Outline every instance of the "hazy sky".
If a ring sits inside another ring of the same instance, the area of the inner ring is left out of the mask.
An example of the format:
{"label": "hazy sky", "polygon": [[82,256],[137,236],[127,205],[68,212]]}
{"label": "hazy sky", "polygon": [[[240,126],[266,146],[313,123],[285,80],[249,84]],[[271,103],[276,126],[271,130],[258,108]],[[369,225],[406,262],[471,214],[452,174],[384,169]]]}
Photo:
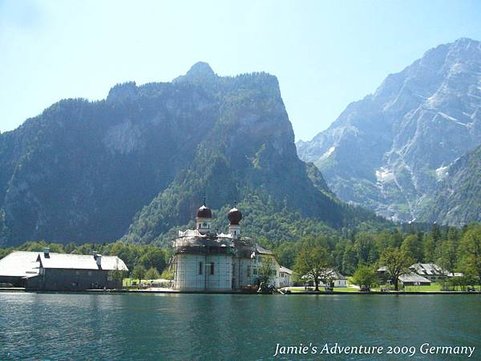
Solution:
{"label": "hazy sky", "polygon": [[278,77],[283,98],[297,138],[307,140],[330,125],[350,102],[357,100],[374,91],[388,74],[400,71],[432,47],[463,37],[481,40],[481,1],[449,0],[411,1],[407,0],[351,1],[294,0],[252,1],[203,0],[141,1],[68,1],[0,0],[0,131],[11,130],[60,99],[78,97],[94,100],[105,98],[110,88],[117,83],[133,80],[139,85],[147,82],[168,81],[184,73],[197,61],[207,61],[218,75],[229,75],[257,71],[266,71]]}

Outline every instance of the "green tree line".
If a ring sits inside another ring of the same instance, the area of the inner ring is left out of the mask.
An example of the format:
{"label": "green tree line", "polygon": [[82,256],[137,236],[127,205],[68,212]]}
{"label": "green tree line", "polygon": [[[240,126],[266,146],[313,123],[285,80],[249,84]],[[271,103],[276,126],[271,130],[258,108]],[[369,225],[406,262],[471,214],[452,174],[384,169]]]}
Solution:
{"label": "green tree line", "polygon": [[[300,264],[317,264],[319,268],[332,268],[345,275],[355,275],[356,271],[362,269],[359,273],[366,275],[368,269],[374,270],[381,266],[388,267],[394,282],[397,284],[397,278],[411,263],[435,263],[450,273],[459,272],[479,283],[481,279],[481,224],[475,223],[460,228],[440,226],[436,224],[430,226],[413,224],[382,229],[367,228],[334,230],[328,227],[315,227],[315,232],[304,234],[299,230],[293,233],[298,235],[297,239],[281,241],[265,237],[256,237],[250,232],[246,235],[257,239],[260,244],[272,250],[281,265],[298,270],[305,274],[323,271],[319,269],[306,271]],[[111,244],[86,244],[78,245],[71,243],[66,245],[42,242],[29,242],[14,248],[0,248],[0,259],[14,250],[41,251],[48,246],[51,252],[85,254],[100,253],[104,255],[115,255],[120,257],[126,264],[131,272],[135,272],[137,276],[145,276],[149,270],[150,277],[161,274],[167,267],[172,254],[171,248],[165,246],[161,247],[153,244],[138,244],[119,241]],[[318,259],[312,259],[316,254]]]}
{"label": "green tree line", "polygon": [[391,277],[393,284],[397,290],[399,276],[407,272],[409,266],[415,263],[435,263],[450,273],[463,273],[465,277],[471,279],[471,283],[480,283],[481,277],[481,224],[474,223],[461,228],[451,227],[443,227],[433,224],[430,230],[426,230],[426,226],[411,225],[387,230],[331,231],[303,237],[295,242],[286,242],[276,245],[264,239],[265,246],[272,247],[280,263],[286,267],[293,268],[303,274],[314,273],[320,274],[323,270],[303,266],[307,264],[322,263],[327,268],[333,268],[345,275],[355,275],[357,270],[369,280],[368,269],[372,274],[379,267],[384,266]]}

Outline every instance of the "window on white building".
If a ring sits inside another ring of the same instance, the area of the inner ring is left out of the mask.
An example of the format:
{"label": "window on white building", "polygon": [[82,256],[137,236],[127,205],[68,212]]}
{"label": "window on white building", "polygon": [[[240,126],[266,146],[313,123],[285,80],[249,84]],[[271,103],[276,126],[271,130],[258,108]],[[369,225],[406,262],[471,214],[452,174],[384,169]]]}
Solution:
{"label": "window on white building", "polygon": [[199,262],[199,269],[198,274],[201,275],[203,274],[203,263],[201,262]]}

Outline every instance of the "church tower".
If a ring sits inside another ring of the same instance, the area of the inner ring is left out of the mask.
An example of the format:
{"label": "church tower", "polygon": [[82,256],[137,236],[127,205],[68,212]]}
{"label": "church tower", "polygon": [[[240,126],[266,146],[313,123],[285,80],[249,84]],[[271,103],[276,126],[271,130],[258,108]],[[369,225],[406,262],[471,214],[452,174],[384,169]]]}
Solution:
{"label": "church tower", "polygon": [[240,236],[240,227],[239,223],[242,219],[242,213],[235,207],[228,212],[229,226],[229,233],[232,237],[234,239],[238,239]]}
{"label": "church tower", "polygon": [[205,234],[210,232],[211,227],[212,213],[211,209],[206,206],[204,200],[204,204],[198,209],[196,216],[196,228],[201,234]]}

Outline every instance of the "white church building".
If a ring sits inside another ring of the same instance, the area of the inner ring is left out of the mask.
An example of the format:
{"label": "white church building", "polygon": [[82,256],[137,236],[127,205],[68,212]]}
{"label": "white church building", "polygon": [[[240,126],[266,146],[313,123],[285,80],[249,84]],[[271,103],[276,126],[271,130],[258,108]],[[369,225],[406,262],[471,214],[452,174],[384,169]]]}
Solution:
{"label": "white church building", "polygon": [[241,231],[240,222],[242,218],[241,212],[235,207],[230,210],[227,215],[229,222],[228,233],[216,233],[211,230],[212,212],[205,204],[198,209],[196,216],[196,228],[192,230],[179,231],[178,236],[173,243],[174,253],[172,264],[174,275],[174,289],[181,291],[217,291],[224,292],[238,290],[253,290],[259,282],[259,271],[263,262],[270,262],[272,274],[269,282],[277,287],[282,287],[285,281],[281,276],[281,269],[272,252],[255,243],[251,238],[241,237]]}

